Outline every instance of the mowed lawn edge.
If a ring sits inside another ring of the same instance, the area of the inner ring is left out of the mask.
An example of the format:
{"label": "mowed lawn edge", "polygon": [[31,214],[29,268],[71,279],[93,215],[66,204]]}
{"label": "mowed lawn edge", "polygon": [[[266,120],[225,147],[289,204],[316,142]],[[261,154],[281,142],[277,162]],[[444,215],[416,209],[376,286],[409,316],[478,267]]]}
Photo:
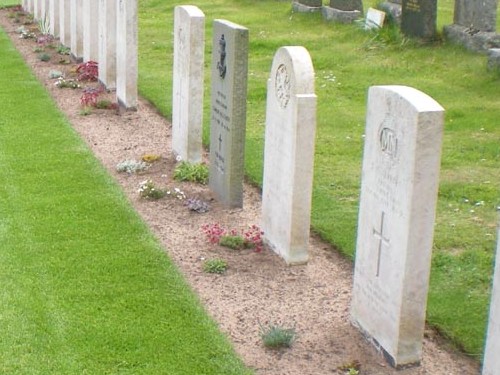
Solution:
{"label": "mowed lawn edge", "polygon": [[2,179],[0,186],[0,305],[0,373],[56,374],[111,373],[156,374],[242,374],[251,373],[235,354],[227,338],[219,332],[215,323],[208,317],[199,301],[157,241],[129,204],[122,192],[78,136],[25,64],[3,31],[0,27],[0,168]]}

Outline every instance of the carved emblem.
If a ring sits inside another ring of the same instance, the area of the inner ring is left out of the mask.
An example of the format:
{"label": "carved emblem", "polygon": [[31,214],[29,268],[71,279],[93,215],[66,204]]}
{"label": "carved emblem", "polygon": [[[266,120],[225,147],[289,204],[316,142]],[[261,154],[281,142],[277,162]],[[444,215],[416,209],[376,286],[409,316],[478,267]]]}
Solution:
{"label": "carved emblem", "polygon": [[290,94],[291,88],[290,77],[286,65],[282,64],[277,68],[275,79],[275,91],[276,97],[279,103],[282,108],[286,108],[288,104],[290,98]]}
{"label": "carved emblem", "polygon": [[226,72],[227,69],[225,60],[226,58],[226,43],[225,39],[224,34],[222,34],[220,39],[219,40],[219,60],[217,63],[217,68],[219,72],[219,76],[223,79],[225,78]]}
{"label": "carved emblem", "polygon": [[387,154],[392,157],[396,157],[398,144],[397,138],[395,133],[391,128],[384,127],[380,130],[379,139],[380,143],[381,151]]}

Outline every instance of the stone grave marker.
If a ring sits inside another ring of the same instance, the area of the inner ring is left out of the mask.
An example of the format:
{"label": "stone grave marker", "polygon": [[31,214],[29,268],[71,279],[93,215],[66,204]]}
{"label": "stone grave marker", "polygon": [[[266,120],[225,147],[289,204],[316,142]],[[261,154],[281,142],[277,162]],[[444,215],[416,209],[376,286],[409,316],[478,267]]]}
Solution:
{"label": "stone grave marker", "polygon": [[211,86],[210,154],[209,186],[219,201],[226,207],[243,207],[243,199],[244,156],[245,142],[246,120],[247,77],[248,69],[248,29],[226,20],[213,20],[213,46],[211,68],[212,81]]}
{"label": "stone grave marker", "polygon": [[401,30],[406,36],[427,39],[433,38],[436,34],[437,4],[437,0],[402,0]]}
{"label": "stone grave marker", "polygon": [[72,58],[77,61],[81,61],[83,54],[83,0],[70,0],[70,46]]}
{"label": "stone grave marker", "polygon": [[493,278],[492,294],[490,308],[488,328],[483,366],[482,375],[500,375],[500,225],[497,231],[496,263]]}
{"label": "stone grave marker", "polygon": [[59,35],[60,41],[63,46],[68,47],[70,46],[71,34],[71,25],[70,20],[71,22],[70,2],[66,0],[59,0],[59,29],[60,27]]}
{"label": "stone grave marker", "polygon": [[136,110],[138,97],[137,87],[138,73],[138,15],[137,0],[117,0],[116,54],[117,58],[116,65],[116,90],[117,100],[120,108],[128,110]]}
{"label": "stone grave marker", "polygon": [[48,15],[47,13],[48,9],[47,4],[47,0],[39,0],[39,15],[38,19],[43,20],[44,20],[48,19]]}
{"label": "stone grave marker", "polygon": [[202,129],[203,107],[204,70],[205,14],[195,6],[187,5],[174,7],[174,51],[173,74],[172,138],[172,148],[175,155],[186,161],[199,164],[202,160]]}
{"label": "stone grave marker", "polygon": [[313,174],[315,136],[316,126],[316,96],[314,92],[314,69],[309,53],[303,46],[281,47],[274,57],[267,89],[266,125],[265,136],[263,188],[262,197],[262,226],[265,242],[289,264],[300,264],[308,261],[308,252]]}
{"label": "stone grave marker", "polygon": [[496,31],[497,0],[484,0],[480,1],[462,0],[455,0],[454,17],[454,24],[467,27],[479,31],[492,32]]}
{"label": "stone grave marker", "polygon": [[116,88],[116,19],[117,15],[116,8],[116,0],[99,0],[98,33],[98,51],[99,73],[99,80],[108,90],[112,90]]}
{"label": "stone grave marker", "polygon": [[99,13],[98,0],[84,0],[83,5],[83,59],[85,62],[90,61],[98,61],[98,25]]}
{"label": "stone grave marker", "polygon": [[355,20],[363,16],[363,7],[362,0],[330,0],[329,5],[322,8],[322,12],[323,16],[327,21],[331,21],[343,23],[351,23]]}
{"label": "stone grave marker", "polygon": [[50,29],[51,35],[56,36],[54,37],[59,37],[60,29],[60,25],[59,20],[60,22],[59,11],[59,0],[49,0],[49,15]]}
{"label": "stone grave marker", "polygon": [[386,14],[382,11],[373,8],[369,8],[366,15],[365,25],[365,29],[373,29],[382,28],[384,24]]}
{"label": "stone grave marker", "polygon": [[364,150],[352,305],[351,310],[352,321],[377,347],[381,348],[389,363],[397,368],[418,364],[421,358],[421,348],[424,329],[437,196],[438,189],[444,110],[435,100],[414,88],[402,86],[374,86],[369,89]]}
{"label": "stone grave marker", "polygon": [[296,0],[292,1],[292,8],[294,12],[308,13],[309,12],[317,12],[321,11],[322,7],[322,0]]}
{"label": "stone grave marker", "polygon": [[33,14],[34,20],[38,20],[40,15],[40,2],[43,0],[33,0]]}

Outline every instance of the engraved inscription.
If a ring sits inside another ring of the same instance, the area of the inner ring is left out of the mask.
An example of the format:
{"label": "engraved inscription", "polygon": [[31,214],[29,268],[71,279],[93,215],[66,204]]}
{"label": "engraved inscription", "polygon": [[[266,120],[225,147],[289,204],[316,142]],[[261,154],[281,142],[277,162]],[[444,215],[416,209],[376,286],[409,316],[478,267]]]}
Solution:
{"label": "engraved inscription", "polygon": [[421,7],[419,1],[420,0],[407,0],[405,9],[409,11],[415,12],[419,12],[421,11]]}
{"label": "engraved inscription", "polygon": [[219,60],[217,63],[217,68],[219,72],[219,76],[223,79],[225,78],[227,69],[226,64],[226,41],[224,35],[225,34],[222,34],[220,39],[219,40]]}
{"label": "engraved inscription", "polygon": [[275,79],[275,94],[279,104],[283,109],[286,108],[290,99],[290,94],[291,88],[290,77],[287,68],[285,64],[280,64],[277,69]]}
{"label": "engraved inscription", "polygon": [[214,131],[218,132],[217,144],[215,152],[215,156],[214,165],[222,175],[225,171],[225,157],[224,142],[227,138],[230,131],[230,121],[231,119],[228,112],[227,96],[222,92],[217,90],[215,99],[212,103],[212,122],[215,126]]}
{"label": "engraved inscription", "polygon": [[384,234],[384,224],[385,212],[382,211],[381,217],[380,228],[378,230],[374,228],[373,227],[372,232],[375,238],[378,239],[377,263],[376,268],[376,277],[379,277],[380,273],[382,250],[383,247],[389,247],[390,243],[390,242],[389,238],[385,237]]}

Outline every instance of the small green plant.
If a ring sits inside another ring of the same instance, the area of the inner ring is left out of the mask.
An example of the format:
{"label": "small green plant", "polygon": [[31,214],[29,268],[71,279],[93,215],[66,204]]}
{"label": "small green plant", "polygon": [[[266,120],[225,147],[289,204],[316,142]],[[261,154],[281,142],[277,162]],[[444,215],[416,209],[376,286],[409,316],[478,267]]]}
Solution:
{"label": "small green plant", "polygon": [[222,259],[216,258],[212,259],[210,259],[205,261],[203,264],[203,271],[207,273],[222,274],[226,271],[228,267],[227,262]]}
{"label": "small green plant", "polygon": [[139,187],[138,192],[141,198],[153,200],[157,200],[163,198],[167,193],[165,190],[157,188],[151,180],[145,180],[140,183]]}
{"label": "small green plant", "polygon": [[92,112],[92,108],[88,106],[84,107],[83,106],[80,110],[79,114],[82,116],[87,116],[91,114]]}
{"label": "small green plant", "polygon": [[70,48],[66,47],[63,45],[59,45],[57,48],[56,52],[60,55],[70,55]]}
{"label": "small green plant", "polygon": [[169,197],[175,198],[181,200],[187,199],[186,198],[186,196],[184,192],[178,188],[175,188],[172,190],[167,189],[166,191],[166,195]]}
{"label": "small green plant", "polygon": [[[264,245],[263,236],[264,232],[256,225],[251,225],[247,230],[243,230],[240,235],[234,228],[228,231],[217,223],[205,224],[201,228],[205,235],[208,242],[212,244],[218,244],[222,246],[226,246],[232,248],[242,241],[243,241],[243,248],[253,248],[255,252],[262,252]],[[222,245],[221,241],[229,244],[232,246]],[[235,237],[228,239],[225,237]],[[242,239],[237,239],[238,236]]]}
{"label": "small green plant", "polygon": [[104,99],[102,100],[98,100],[95,106],[98,109],[115,109],[117,108],[117,104],[110,101],[111,100]]}
{"label": "small green plant", "polygon": [[355,360],[348,363],[342,365],[337,368],[342,372],[347,375],[359,375],[360,373],[361,364],[359,361]]}
{"label": "small green plant", "polygon": [[253,247],[252,246],[252,244],[248,242],[242,237],[238,235],[225,235],[221,237],[219,241],[219,245],[236,250]]}
{"label": "small green plant", "polygon": [[208,181],[208,168],[206,164],[193,164],[185,161],[181,161],[176,167],[174,171],[174,179],[179,181],[183,181],[194,182],[206,185]]}
{"label": "small green plant", "polygon": [[38,53],[44,52],[45,49],[43,48],[45,47],[37,46],[33,48],[33,52]]}
{"label": "small green plant", "polygon": [[153,163],[161,159],[161,155],[151,154],[146,154],[141,157],[142,161],[149,163]]}
{"label": "small green plant", "polygon": [[45,14],[44,17],[39,19],[38,24],[38,28],[41,34],[44,35],[49,35],[50,33],[50,20]]}
{"label": "small green plant", "polygon": [[149,168],[150,164],[146,163],[142,161],[130,160],[125,160],[116,165],[116,170],[119,172],[125,172],[129,174],[132,174],[145,171]]}
{"label": "small green plant", "polygon": [[38,55],[39,60],[43,62],[47,62],[50,61],[51,57],[49,54],[45,53],[42,53]]}
{"label": "small green plant", "polygon": [[296,338],[296,332],[294,328],[284,328],[280,326],[276,325],[271,325],[267,327],[260,326],[260,332],[261,338],[265,347],[275,349],[288,348],[292,345]]}

